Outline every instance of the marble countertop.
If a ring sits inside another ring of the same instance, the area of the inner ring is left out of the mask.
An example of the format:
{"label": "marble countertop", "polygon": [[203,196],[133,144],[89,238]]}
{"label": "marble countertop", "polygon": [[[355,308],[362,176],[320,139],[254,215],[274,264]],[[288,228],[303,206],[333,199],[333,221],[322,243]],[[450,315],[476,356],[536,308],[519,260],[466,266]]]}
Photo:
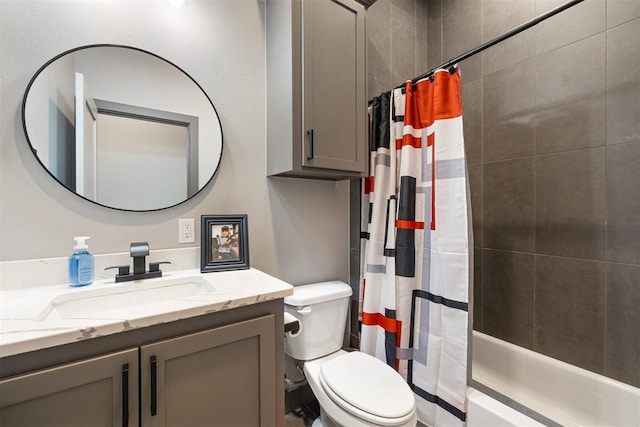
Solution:
{"label": "marble countertop", "polygon": [[[0,292],[0,358],[40,349],[197,316],[286,297],[293,294],[293,286],[251,267],[250,269],[201,274],[199,270],[184,270],[165,273],[163,278],[117,283],[112,279],[95,281],[92,285],[79,288],[72,288],[66,285],[45,286]],[[161,298],[154,298],[153,288],[165,287]],[[111,307],[100,307],[101,300],[105,295],[109,296]],[[189,284],[181,289],[169,289],[172,284]],[[113,307],[115,301],[117,308]]]}

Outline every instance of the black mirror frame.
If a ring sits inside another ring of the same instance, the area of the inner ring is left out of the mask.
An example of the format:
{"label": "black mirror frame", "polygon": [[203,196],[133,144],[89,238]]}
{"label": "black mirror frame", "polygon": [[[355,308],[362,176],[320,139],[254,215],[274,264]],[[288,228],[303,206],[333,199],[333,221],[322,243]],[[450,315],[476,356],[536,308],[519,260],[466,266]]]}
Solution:
{"label": "black mirror frame", "polygon": [[[153,212],[168,209],[182,204],[193,198],[209,185],[219,170],[224,150],[224,134],[220,117],[213,103],[207,94],[197,81],[190,76],[187,72],[172,62],[158,55],[146,50],[139,48],[125,45],[105,43],[107,44],[94,44],[81,46],[62,52],[49,60],[39,68],[30,80],[25,90],[22,102],[21,111],[21,116],[23,131],[31,152],[42,167],[55,181],[68,191],[80,198],[97,205],[113,210],[129,212]],[[90,199],[75,192],[62,183],[48,168],[37,155],[37,150],[31,142],[27,129],[26,118],[26,103],[29,92],[34,82],[41,72],[58,59],[73,52],[96,47],[112,47],[129,49],[150,55],[165,62],[174,67],[181,72],[195,84],[206,98],[215,113],[220,129],[220,160],[208,181],[197,191],[193,194],[180,202],[169,206],[152,209],[139,210],[120,208],[106,205]]]}

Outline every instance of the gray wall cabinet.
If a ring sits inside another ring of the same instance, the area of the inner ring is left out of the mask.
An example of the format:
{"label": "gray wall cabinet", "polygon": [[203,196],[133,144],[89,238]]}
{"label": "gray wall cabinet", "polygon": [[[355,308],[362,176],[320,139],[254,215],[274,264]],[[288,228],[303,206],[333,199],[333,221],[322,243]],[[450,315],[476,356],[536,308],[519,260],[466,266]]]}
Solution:
{"label": "gray wall cabinet", "polygon": [[[284,413],[283,328],[283,303],[279,300],[180,321],[93,339],[94,346],[81,342],[39,351],[0,360],[4,378],[0,382],[0,425],[5,426],[194,426],[265,426],[282,425]],[[72,354],[77,354],[71,361],[42,368],[48,359],[69,359]],[[119,344],[123,349],[85,358],[88,353],[112,348]],[[21,372],[16,375],[5,376],[9,371]]]}
{"label": "gray wall cabinet", "polygon": [[366,47],[365,8],[354,0],[271,0],[266,3],[267,9],[267,175],[330,179],[346,179],[364,176],[367,168],[367,152]]}

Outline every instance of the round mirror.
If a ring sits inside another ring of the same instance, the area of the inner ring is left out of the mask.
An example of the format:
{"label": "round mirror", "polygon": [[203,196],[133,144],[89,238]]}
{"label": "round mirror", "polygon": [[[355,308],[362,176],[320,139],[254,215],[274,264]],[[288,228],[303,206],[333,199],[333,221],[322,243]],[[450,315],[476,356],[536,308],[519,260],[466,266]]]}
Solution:
{"label": "round mirror", "polygon": [[154,54],[133,47],[114,45],[90,45],[67,51],[50,60],[38,70],[27,87],[22,106],[23,127],[33,153],[44,168],[61,184],[74,193],[90,201],[110,208],[133,211],[145,211],[163,209],[182,203],[195,195],[212,179],[220,163],[223,145],[220,120],[210,99],[198,84],[179,67]]}

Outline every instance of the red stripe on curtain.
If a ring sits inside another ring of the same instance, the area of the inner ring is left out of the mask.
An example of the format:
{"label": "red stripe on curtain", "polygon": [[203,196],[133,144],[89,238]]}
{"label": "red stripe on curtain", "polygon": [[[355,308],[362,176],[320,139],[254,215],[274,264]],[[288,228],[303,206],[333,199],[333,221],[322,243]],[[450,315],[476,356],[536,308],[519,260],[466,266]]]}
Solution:
{"label": "red stripe on curtain", "polygon": [[[389,318],[379,313],[372,313],[362,312],[362,324],[370,326],[380,326],[387,332],[396,334],[396,347],[401,347],[401,340],[402,322],[396,319]],[[400,366],[400,360],[395,357],[395,367],[398,372]]]}
{"label": "red stripe on curtain", "polygon": [[396,228],[407,229],[424,229],[425,223],[423,222],[414,221],[406,220],[396,220],[395,223]]}
{"label": "red stripe on curtain", "polygon": [[397,333],[400,326],[400,322],[395,319],[389,318],[380,313],[372,313],[362,312],[362,321],[363,325],[374,326],[378,326],[382,327],[386,331],[392,333]]}
{"label": "red stripe on curtain", "polygon": [[409,125],[416,129],[420,129],[425,128],[434,123],[435,118],[432,100],[433,96],[434,85],[428,79],[419,83],[414,87],[410,81],[406,83],[405,116],[404,125]]}
{"label": "red stripe on curtain", "polygon": [[403,135],[403,139],[400,139],[396,140],[396,149],[400,149],[404,146],[410,145],[411,146],[418,149],[422,147],[421,140],[421,138],[417,138],[411,135],[407,134]]}
{"label": "red stripe on curtain", "polygon": [[414,148],[422,148],[422,138],[416,138],[415,136],[406,134],[408,135],[403,135],[401,140],[399,140],[400,143],[400,147],[395,147],[399,149],[406,145],[410,145]]}
{"label": "red stripe on curtain", "polygon": [[434,109],[435,119],[448,119],[458,117],[462,115],[462,107],[460,89],[460,73],[456,72],[452,74],[448,72],[439,72],[434,74],[435,80],[433,84],[435,85]]}
{"label": "red stripe on curtain", "polygon": [[371,176],[369,177],[365,177],[364,180],[364,194],[369,194],[373,192],[374,188],[374,178],[375,177]]}
{"label": "red stripe on curtain", "polygon": [[432,82],[428,79],[423,80],[413,85],[410,81],[405,84],[406,95],[405,106],[413,105],[413,108],[406,107],[404,125],[411,125],[414,129],[425,128],[433,124],[436,119],[448,119],[458,117],[462,115],[462,107],[459,81],[460,77],[458,72],[452,74],[448,72],[436,72],[434,76],[434,81]]}

